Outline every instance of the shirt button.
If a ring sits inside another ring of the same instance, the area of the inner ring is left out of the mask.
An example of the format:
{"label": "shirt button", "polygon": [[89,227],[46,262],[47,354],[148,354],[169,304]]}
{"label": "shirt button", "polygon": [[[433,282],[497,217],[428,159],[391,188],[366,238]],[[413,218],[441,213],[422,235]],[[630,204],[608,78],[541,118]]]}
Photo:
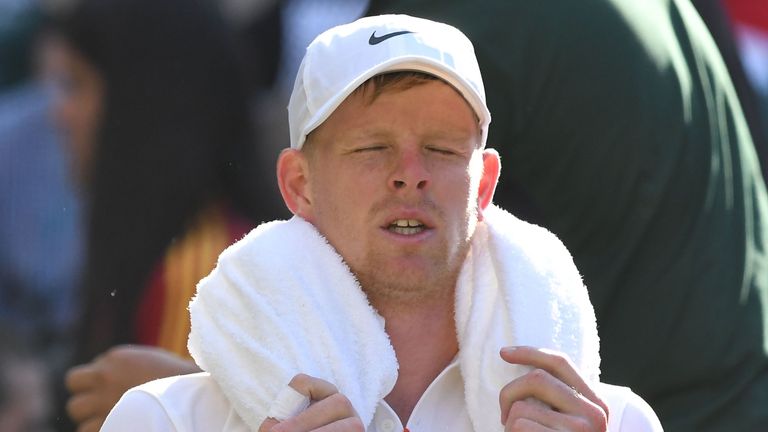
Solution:
{"label": "shirt button", "polygon": [[380,424],[380,426],[381,432],[390,432],[394,431],[395,427],[395,424],[393,420],[389,419],[384,419]]}

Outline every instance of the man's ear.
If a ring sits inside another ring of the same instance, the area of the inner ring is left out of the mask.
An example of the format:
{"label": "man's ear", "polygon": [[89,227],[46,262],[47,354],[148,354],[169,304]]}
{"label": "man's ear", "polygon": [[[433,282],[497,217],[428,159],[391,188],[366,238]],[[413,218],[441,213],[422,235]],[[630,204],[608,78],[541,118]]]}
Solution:
{"label": "man's ear", "polygon": [[283,199],[286,205],[292,213],[310,221],[312,217],[312,206],[311,191],[309,179],[309,167],[306,155],[302,152],[298,150],[289,148],[282,151],[279,156],[277,163],[277,178],[280,191]]}
{"label": "man's ear", "polygon": [[485,149],[482,154],[483,160],[483,171],[479,186],[478,197],[478,216],[481,221],[483,218],[483,211],[491,204],[500,175],[501,166],[500,157],[497,151],[493,149]]}

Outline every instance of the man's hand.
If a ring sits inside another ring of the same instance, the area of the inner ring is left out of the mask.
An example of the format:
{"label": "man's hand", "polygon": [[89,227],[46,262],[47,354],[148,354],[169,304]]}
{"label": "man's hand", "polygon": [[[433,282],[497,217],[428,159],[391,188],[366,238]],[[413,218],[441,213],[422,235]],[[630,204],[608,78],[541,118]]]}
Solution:
{"label": "man's hand", "polygon": [[607,431],[608,408],[606,404],[582,378],[568,358],[559,353],[527,347],[509,347],[501,349],[501,357],[509,363],[532,366],[533,370],[509,383],[500,391],[501,421],[507,431],[590,431],[603,432]]}
{"label": "man's hand", "polygon": [[334,385],[326,381],[303,374],[298,374],[290,381],[289,386],[310,399],[310,406],[299,414],[280,422],[268,417],[259,428],[259,432],[303,432],[307,431],[330,432],[364,432],[365,428],[350,401],[338,391]]}
{"label": "man's hand", "polygon": [[69,415],[78,425],[78,432],[95,432],[100,429],[107,415],[125,391],[133,387],[158,378],[197,372],[201,371],[194,363],[162,349],[144,346],[117,346],[96,358],[90,363],[74,367],[66,373],[66,385],[71,394],[66,407]]}

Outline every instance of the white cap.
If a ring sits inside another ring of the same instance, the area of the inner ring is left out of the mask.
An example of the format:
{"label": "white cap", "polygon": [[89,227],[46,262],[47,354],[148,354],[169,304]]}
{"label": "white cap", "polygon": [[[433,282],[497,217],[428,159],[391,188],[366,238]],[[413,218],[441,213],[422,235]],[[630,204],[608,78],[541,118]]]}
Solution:
{"label": "white cap", "polygon": [[484,87],[472,44],[464,34],[452,26],[406,15],[383,15],[362,18],[354,22],[332,28],[319,35],[308,47],[299,69],[288,107],[291,144],[291,148],[300,149],[309,133],[325,121],[332,113],[353,91],[370,78],[383,73],[397,71],[419,71],[433,75],[447,82],[459,91],[477,114],[482,134],[482,146],[485,145],[491,117],[486,105]]}

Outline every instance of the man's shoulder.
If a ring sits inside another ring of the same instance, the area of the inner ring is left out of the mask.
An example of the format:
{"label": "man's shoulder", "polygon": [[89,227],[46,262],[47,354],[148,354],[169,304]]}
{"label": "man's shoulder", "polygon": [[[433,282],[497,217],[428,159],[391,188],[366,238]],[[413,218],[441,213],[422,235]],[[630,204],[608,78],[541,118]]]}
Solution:
{"label": "man's shoulder", "polygon": [[133,388],[131,391],[141,392],[161,400],[168,399],[174,399],[180,396],[189,395],[192,397],[197,394],[205,395],[209,398],[224,397],[220,389],[213,378],[206,372],[200,372],[198,373],[174,376],[151,381]]}
{"label": "man's shoulder", "polygon": [[647,402],[629,388],[620,386],[603,383],[598,383],[596,391],[604,400],[607,404],[609,409],[609,431],[636,431],[663,432],[663,429],[657,416]]}
{"label": "man's shoulder", "polygon": [[320,237],[312,225],[300,218],[294,217],[288,220],[275,220],[262,223],[250,231],[242,238],[228,247],[220,256],[220,262],[235,263],[243,264],[252,261],[261,261],[268,256],[294,253],[298,250],[302,250],[304,240],[309,236]]}
{"label": "man's shoulder", "polygon": [[126,392],[109,415],[102,431],[117,432],[125,430],[168,431],[187,431],[226,430],[230,431],[247,430],[216,382],[207,372],[176,376],[152,381],[136,387]]}

